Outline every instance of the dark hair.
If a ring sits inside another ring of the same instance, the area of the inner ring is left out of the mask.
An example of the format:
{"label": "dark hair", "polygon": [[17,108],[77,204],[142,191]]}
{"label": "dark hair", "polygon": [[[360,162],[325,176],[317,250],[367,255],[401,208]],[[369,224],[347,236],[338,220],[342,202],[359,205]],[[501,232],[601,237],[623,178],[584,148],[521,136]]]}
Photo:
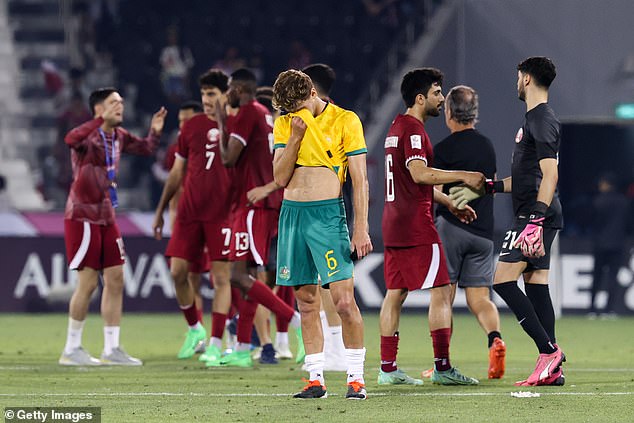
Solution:
{"label": "dark hair", "polygon": [[241,68],[234,71],[231,75],[231,82],[237,82],[241,85],[243,89],[254,95],[255,95],[257,84],[257,78],[255,74],[250,70],[246,68]]}
{"label": "dark hair", "polygon": [[404,75],[400,88],[402,97],[407,107],[411,107],[414,105],[416,96],[420,94],[426,97],[429,90],[435,84],[442,85],[443,79],[443,73],[439,70],[435,68],[419,68],[410,71]]}
{"label": "dark hair", "polygon": [[273,87],[269,86],[261,86],[256,88],[256,96],[261,96],[259,95],[266,96],[273,96]]}
{"label": "dark hair", "polygon": [[0,191],[4,190],[6,186],[6,178],[2,175],[0,173]]}
{"label": "dark hair", "polygon": [[517,70],[534,78],[537,84],[542,87],[548,89],[556,76],[556,69],[551,59],[544,57],[529,57],[517,65]]}
{"label": "dark hair", "polygon": [[302,71],[310,77],[317,90],[328,96],[329,96],[336,78],[336,73],[329,65],[321,63],[307,65]]}
{"label": "dark hair", "polygon": [[199,85],[202,87],[214,87],[219,89],[223,93],[227,91],[228,87],[228,77],[222,70],[213,68],[210,69],[199,77]]}
{"label": "dark hair", "polygon": [[185,102],[180,105],[179,110],[193,110],[195,113],[199,113],[203,112],[203,108],[200,102],[192,100]]}
{"label": "dark hair", "polygon": [[108,97],[113,93],[118,91],[113,87],[107,87],[105,88],[100,88],[92,92],[89,97],[89,107],[94,116],[95,113],[95,106],[102,103]]}
{"label": "dark hair", "polygon": [[256,89],[256,100],[263,105],[268,108],[269,112],[274,112],[275,110],[272,104],[273,88],[269,86],[261,86]]}
{"label": "dark hair", "polygon": [[473,88],[463,85],[459,85],[450,90],[445,99],[445,107],[449,110],[451,119],[452,119],[462,124],[469,124],[476,121],[478,114],[478,96],[476,92]]}

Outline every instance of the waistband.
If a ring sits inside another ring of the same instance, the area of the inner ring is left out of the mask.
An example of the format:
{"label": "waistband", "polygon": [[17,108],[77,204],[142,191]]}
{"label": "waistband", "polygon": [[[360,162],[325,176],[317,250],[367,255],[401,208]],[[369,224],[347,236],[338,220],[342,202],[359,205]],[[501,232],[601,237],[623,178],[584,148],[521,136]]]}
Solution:
{"label": "waistband", "polygon": [[284,199],[282,202],[282,206],[287,207],[314,207],[330,205],[343,205],[344,201],[343,202],[343,197],[337,197],[337,198],[322,200],[301,202],[303,201],[296,201],[288,200]]}

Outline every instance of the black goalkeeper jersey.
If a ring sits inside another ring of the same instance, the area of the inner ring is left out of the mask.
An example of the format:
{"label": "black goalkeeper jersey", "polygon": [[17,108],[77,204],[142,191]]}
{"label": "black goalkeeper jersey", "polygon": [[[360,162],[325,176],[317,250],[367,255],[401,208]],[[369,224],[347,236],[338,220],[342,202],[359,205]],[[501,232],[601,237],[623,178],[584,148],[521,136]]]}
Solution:
{"label": "black goalkeeper jersey", "polygon": [[[551,107],[546,103],[542,103],[526,113],[523,126],[519,129],[515,139],[516,144],[513,155],[512,164],[512,197],[515,216],[520,219],[527,218],[537,201],[538,190],[543,176],[539,164],[540,160],[550,158],[559,160],[560,132],[560,123]],[[547,211],[544,226],[555,228],[563,228],[563,223],[561,206],[557,189],[555,191],[551,204]]]}

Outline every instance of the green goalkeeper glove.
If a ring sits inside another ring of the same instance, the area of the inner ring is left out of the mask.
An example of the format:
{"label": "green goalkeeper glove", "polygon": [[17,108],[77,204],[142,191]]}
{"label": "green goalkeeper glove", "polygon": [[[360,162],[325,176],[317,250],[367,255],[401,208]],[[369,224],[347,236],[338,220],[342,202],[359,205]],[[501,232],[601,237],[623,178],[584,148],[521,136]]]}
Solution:
{"label": "green goalkeeper glove", "polygon": [[451,199],[452,203],[457,209],[461,210],[465,209],[465,207],[469,202],[481,197],[486,194],[484,187],[479,190],[474,190],[473,188],[463,185],[459,186],[454,186],[449,189],[449,198]]}

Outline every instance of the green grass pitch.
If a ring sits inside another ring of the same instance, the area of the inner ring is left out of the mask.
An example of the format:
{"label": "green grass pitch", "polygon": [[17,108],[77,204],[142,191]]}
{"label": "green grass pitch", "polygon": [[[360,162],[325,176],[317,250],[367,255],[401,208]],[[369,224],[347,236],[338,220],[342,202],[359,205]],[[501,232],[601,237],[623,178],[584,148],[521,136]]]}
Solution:
{"label": "green grass pitch", "polygon": [[[378,318],[376,314],[365,314],[367,401],[344,401],[345,375],[342,371],[325,373],[330,398],[319,400],[293,400],[290,395],[303,387],[301,377],[306,376],[294,363],[286,361],[278,365],[255,365],[254,369],[206,369],[195,359],[181,361],[174,358],[183,338],[185,325],[182,316],[175,314],[125,315],[122,327],[122,343],[129,353],[146,361],[142,368],[63,368],[56,364],[65,339],[66,316],[57,314],[27,315],[0,315],[0,402],[1,406],[102,406],[102,422],[294,422],[298,421],[331,422],[628,422],[634,422],[634,318],[620,318],[616,320],[588,320],[582,317],[566,317],[558,321],[558,341],[569,358],[565,366],[566,383],[564,387],[521,388],[513,386],[514,381],[526,378],[533,368],[537,355],[535,347],[510,315],[502,315],[502,332],[508,348],[506,377],[490,382],[486,377],[488,359],[485,336],[471,315],[456,315],[451,349],[452,363],[467,375],[479,378],[482,383],[476,387],[456,387],[434,386],[427,379],[424,386],[378,386],[376,381],[379,358]],[[421,314],[405,314],[401,321],[401,340],[398,361],[401,368],[416,377],[432,364],[432,351],[426,317]],[[102,347],[102,330],[99,315],[90,315],[84,333],[84,346],[94,355],[99,355]],[[539,398],[515,398],[510,394],[521,390],[541,393]]]}

